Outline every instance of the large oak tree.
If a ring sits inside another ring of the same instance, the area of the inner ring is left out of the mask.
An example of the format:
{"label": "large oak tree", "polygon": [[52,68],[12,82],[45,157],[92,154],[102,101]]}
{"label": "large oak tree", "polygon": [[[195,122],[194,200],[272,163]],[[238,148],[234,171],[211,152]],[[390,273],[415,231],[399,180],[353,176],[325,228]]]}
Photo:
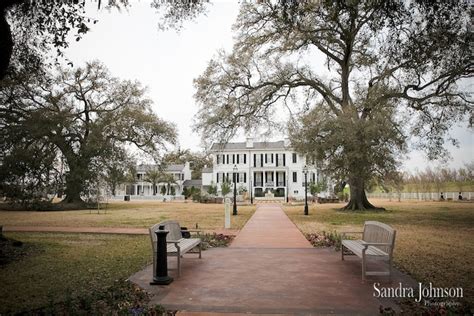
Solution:
{"label": "large oak tree", "polygon": [[366,198],[365,185],[373,176],[386,174],[395,169],[410,137],[434,159],[443,153],[443,143],[450,126],[457,121],[472,119],[473,107],[472,99],[463,89],[463,79],[472,78],[474,68],[470,47],[472,36],[469,31],[470,9],[464,2],[390,1],[353,1],[260,1],[256,3],[243,3],[235,28],[237,35],[233,51],[229,54],[222,52],[210,62],[208,68],[195,82],[197,89],[195,97],[200,106],[196,128],[208,139],[228,140],[242,128],[248,130],[274,122],[275,114],[285,107],[290,110],[290,131],[293,146],[300,152],[316,156],[320,161],[320,167],[350,184],[351,198],[346,208],[351,210],[375,208]]}
{"label": "large oak tree", "polygon": [[[81,39],[98,20],[89,17],[86,11],[87,0],[64,1],[60,0],[39,1],[35,0],[0,0],[0,80],[4,78],[11,65],[36,68],[43,63],[51,61],[47,57],[54,56],[58,57],[63,56],[63,50],[69,46],[69,41],[73,39],[77,41]],[[172,28],[181,29],[184,21],[191,20],[206,12],[208,3],[199,0],[170,2],[157,0],[152,0],[150,7],[158,12],[158,25],[160,29]],[[131,5],[128,0],[98,0],[90,3],[96,4],[99,11],[101,7],[114,8],[120,11],[128,9]]]}
{"label": "large oak tree", "polygon": [[65,202],[72,203],[81,202],[81,194],[87,191],[88,182],[94,179],[101,168],[105,168],[104,160],[113,158],[126,147],[133,146],[153,157],[158,157],[161,151],[166,145],[175,141],[176,133],[174,125],[159,118],[151,109],[152,101],[146,97],[145,90],[139,83],[113,77],[102,63],[95,61],[75,69],[60,69],[55,72],[35,76],[30,73],[21,77],[13,77],[3,81],[0,91],[0,113],[2,161],[15,153],[16,148],[36,148],[41,144],[47,144],[47,148],[53,147],[65,160],[67,169],[65,181]]}

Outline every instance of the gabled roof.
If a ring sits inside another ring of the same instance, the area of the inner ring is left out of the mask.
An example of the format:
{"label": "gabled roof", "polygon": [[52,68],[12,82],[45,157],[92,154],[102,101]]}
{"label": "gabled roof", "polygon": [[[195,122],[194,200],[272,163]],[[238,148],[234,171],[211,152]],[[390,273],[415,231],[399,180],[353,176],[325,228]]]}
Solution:
{"label": "gabled roof", "polygon": [[191,186],[200,187],[202,184],[202,180],[198,180],[194,179],[196,180],[186,180],[183,182],[183,186],[186,187],[193,187]]}
{"label": "gabled roof", "polygon": [[211,148],[211,150],[215,151],[228,150],[237,150],[260,149],[285,149],[284,141],[282,140],[283,141],[267,142],[253,142],[253,146],[248,148],[246,145],[246,142],[238,142],[222,144],[223,143],[214,143]]}
{"label": "gabled roof", "polygon": [[[182,172],[185,167],[185,165],[181,164],[171,164],[173,165],[168,165],[164,171],[165,172]],[[144,172],[158,168],[158,165],[150,164],[144,164],[142,165],[138,165],[137,167],[137,171],[140,172]]]}

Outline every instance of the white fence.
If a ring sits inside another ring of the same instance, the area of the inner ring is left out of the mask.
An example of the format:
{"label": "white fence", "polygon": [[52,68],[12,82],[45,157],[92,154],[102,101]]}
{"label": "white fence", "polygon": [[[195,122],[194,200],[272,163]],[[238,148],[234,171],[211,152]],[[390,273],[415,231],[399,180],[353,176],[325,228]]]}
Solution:
{"label": "white fence", "polygon": [[[164,201],[164,200],[168,201],[179,200],[183,200],[184,202],[184,196],[182,195],[174,195],[176,196],[168,195],[128,195],[130,196],[130,200],[151,200]],[[109,199],[118,201],[116,200],[124,201],[124,195],[117,195],[115,196],[111,196]]]}
{"label": "white fence", "polygon": [[[441,191],[440,193],[436,192],[414,192],[408,193],[403,191],[400,195],[401,200],[440,200],[441,196]],[[398,200],[399,196],[397,192],[388,193],[384,193],[380,192],[378,193],[367,193],[367,198],[378,198]],[[443,198],[446,200],[459,200],[459,192],[443,192]],[[474,192],[462,192],[462,200],[474,200]]]}

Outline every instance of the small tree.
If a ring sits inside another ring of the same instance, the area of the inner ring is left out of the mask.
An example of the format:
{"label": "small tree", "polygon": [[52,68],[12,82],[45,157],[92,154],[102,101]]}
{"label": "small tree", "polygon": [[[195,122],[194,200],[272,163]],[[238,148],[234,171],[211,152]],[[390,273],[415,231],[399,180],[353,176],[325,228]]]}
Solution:
{"label": "small tree", "polygon": [[229,182],[228,181],[224,181],[221,186],[221,192],[223,197],[224,197],[231,192],[231,186]]}
{"label": "small tree", "polygon": [[386,191],[390,192],[390,200],[391,198],[391,192],[395,191],[397,194],[398,200],[400,203],[401,199],[401,193],[403,189],[404,185],[403,175],[401,172],[397,171],[392,171],[386,175],[384,181],[383,186]]}
{"label": "small tree", "polygon": [[316,198],[318,193],[320,193],[322,190],[322,184],[320,183],[311,182],[310,187],[310,192],[313,197]]}
{"label": "small tree", "polygon": [[144,181],[149,182],[152,184],[153,195],[156,195],[156,189],[157,184],[162,176],[161,172],[157,169],[152,169],[150,170],[146,171]]}
{"label": "small tree", "polygon": [[211,180],[211,184],[207,191],[211,196],[216,196],[217,194],[217,188]]}
{"label": "small tree", "polygon": [[166,184],[165,193],[169,195],[171,194],[171,185],[177,183],[173,175],[172,174],[162,173],[158,181]]}
{"label": "small tree", "polygon": [[457,188],[459,192],[465,191],[464,190],[468,177],[468,173],[467,169],[463,168],[459,168],[457,172],[456,183]]}
{"label": "small tree", "polygon": [[165,195],[167,190],[166,187],[167,186],[162,186],[160,192],[162,195]]}
{"label": "small tree", "polygon": [[182,194],[185,198],[186,199],[188,198],[190,194],[189,195],[189,191],[187,187],[183,187]]}

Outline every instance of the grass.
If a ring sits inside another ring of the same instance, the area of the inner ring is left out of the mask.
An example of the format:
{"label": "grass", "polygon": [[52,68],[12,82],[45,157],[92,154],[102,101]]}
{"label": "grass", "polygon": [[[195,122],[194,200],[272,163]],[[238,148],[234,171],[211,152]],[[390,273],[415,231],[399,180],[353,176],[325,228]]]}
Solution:
{"label": "grass", "polygon": [[[166,203],[155,201],[141,201],[139,202],[113,202],[108,205],[105,214],[102,210],[99,215],[96,210],[61,211],[47,212],[15,211],[0,211],[0,225],[9,226],[60,226],[83,227],[129,227],[146,228],[164,220],[171,219],[178,220],[182,226],[194,229],[197,223],[199,228],[205,230],[214,230],[223,228],[224,224],[224,204],[176,203]],[[231,216],[231,228],[236,229],[241,229],[255,210],[255,206],[238,206],[239,216]]]}
{"label": "grass", "polygon": [[285,212],[303,233],[310,233],[326,231],[361,231],[365,220],[377,220],[393,226],[397,231],[397,237],[394,253],[395,265],[400,269],[411,274],[416,280],[426,283],[432,282],[434,286],[445,287],[462,287],[464,291],[464,296],[470,304],[474,304],[474,255],[474,203],[444,202],[420,202],[416,201],[400,202],[392,202],[374,199],[374,205],[386,207],[387,211],[383,212],[350,212],[338,210],[344,204],[314,204],[310,206],[309,216],[303,216],[303,206],[285,206]]}
{"label": "grass", "polygon": [[16,261],[0,266],[0,314],[15,311],[27,310],[46,306],[75,297],[89,295],[122,281],[152,261],[149,237],[145,236],[85,234],[31,233],[6,233],[6,237],[22,241],[28,254]]}
{"label": "grass", "polygon": [[[92,293],[102,293],[104,288],[116,285],[152,261],[149,237],[145,235],[141,236],[98,234],[34,233],[10,233],[5,236],[23,242],[22,252],[15,256],[15,261],[0,266],[0,315],[12,311],[30,310],[69,301],[76,297],[86,297]],[[109,204],[106,213],[86,210],[43,212],[19,211],[0,211],[0,225],[9,226],[58,226],[81,227],[148,227],[158,222],[168,219],[177,219],[183,227],[194,228],[197,223],[202,230],[218,230],[224,227],[224,206],[215,204],[181,203],[166,203],[152,201],[148,202],[116,202]],[[255,211],[255,206],[238,206],[239,216],[231,216],[233,229],[240,229]],[[209,237],[209,245],[214,246],[221,246],[228,241]]]}

